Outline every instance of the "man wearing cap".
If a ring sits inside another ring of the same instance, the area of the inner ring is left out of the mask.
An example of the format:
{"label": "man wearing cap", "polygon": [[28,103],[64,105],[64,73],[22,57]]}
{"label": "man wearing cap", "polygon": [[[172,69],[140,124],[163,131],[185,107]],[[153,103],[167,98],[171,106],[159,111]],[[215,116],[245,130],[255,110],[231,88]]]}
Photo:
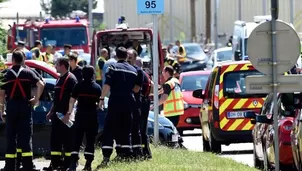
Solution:
{"label": "man wearing cap", "polygon": [[32,57],[33,59],[43,61],[42,52],[40,51],[42,47],[42,42],[40,40],[36,40],[35,43],[35,47],[31,49],[32,54],[33,52],[33,57]]}
{"label": "man wearing cap", "polygon": [[30,52],[25,46],[25,42],[21,41],[18,41],[17,45],[19,49],[20,48],[24,53],[26,53]]}
{"label": "man wearing cap", "polygon": [[71,53],[72,45],[68,44],[64,44],[64,56],[62,56],[68,58],[68,55]]}

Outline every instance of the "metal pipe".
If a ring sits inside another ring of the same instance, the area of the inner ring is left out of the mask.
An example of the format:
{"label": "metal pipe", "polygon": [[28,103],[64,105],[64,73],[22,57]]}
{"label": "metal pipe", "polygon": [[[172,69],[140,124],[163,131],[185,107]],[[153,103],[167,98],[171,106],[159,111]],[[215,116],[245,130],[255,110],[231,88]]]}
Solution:
{"label": "metal pipe", "polygon": [[290,2],[289,6],[290,4],[290,23],[294,24],[294,0],[290,0],[289,2]]}
{"label": "metal pipe", "polygon": [[157,15],[155,14],[153,14],[153,50],[153,77],[154,83],[153,96],[154,114],[154,141],[155,147],[159,142],[159,125],[158,121],[159,109],[158,88],[158,76],[159,78],[158,66],[159,62],[158,57],[158,26]]}
{"label": "metal pipe", "polygon": [[215,0],[214,3],[214,23],[215,35],[214,33],[215,37],[215,49],[218,49],[218,20],[217,22],[218,18],[218,15],[217,15],[219,7],[219,3],[218,1],[220,0]]}
{"label": "metal pipe", "polygon": [[276,21],[278,17],[278,0],[271,0],[271,10],[272,18],[271,22],[272,44],[272,60],[273,64],[272,68],[273,76],[272,80],[273,86],[273,117],[274,135],[275,163],[275,171],[279,171],[279,141],[278,128],[279,130],[278,123],[278,119],[277,94],[277,85],[278,81],[277,74],[277,66],[278,62],[276,56]]}
{"label": "metal pipe", "polygon": [[267,0],[262,0],[263,11],[263,15],[266,15],[267,5]]}
{"label": "metal pipe", "polygon": [[18,42],[20,40],[19,33],[19,14],[17,11],[17,16],[16,17],[17,21],[16,30],[16,36]]}
{"label": "metal pipe", "polygon": [[173,1],[171,0],[169,1],[170,5],[170,8],[169,6],[170,10],[170,14],[169,16],[170,22],[170,42],[171,44],[174,40],[174,33],[173,18]]}
{"label": "metal pipe", "polygon": [[242,4],[241,0],[238,0],[238,19],[241,20],[242,20]]}
{"label": "metal pipe", "polygon": [[92,17],[93,4],[92,0],[89,0],[88,5],[89,20],[89,35],[92,40],[93,28],[93,15]]}

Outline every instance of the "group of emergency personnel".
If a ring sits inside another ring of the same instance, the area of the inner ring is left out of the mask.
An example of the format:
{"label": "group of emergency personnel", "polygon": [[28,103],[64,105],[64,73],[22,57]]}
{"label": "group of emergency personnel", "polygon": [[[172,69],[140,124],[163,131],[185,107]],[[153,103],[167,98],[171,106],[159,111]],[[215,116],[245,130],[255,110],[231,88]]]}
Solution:
{"label": "group of emergency personnel", "polygon": [[[42,42],[36,40],[35,47],[31,50],[33,54],[33,59],[44,61],[54,65],[60,76],[56,83],[53,104],[45,119],[52,121],[50,140],[51,156],[51,162],[49,167],[44,168],[44,170],[63,170],[75,171],[78,164],[79,152],[83,137],[86,136],[86,147],[84,152],[86,163],[83,170],[91,170],[91,164],[94,159],[94,145],[96,136],[98,132],[98,117],[97,112],[98,108],[104,109],[104,99],[110,95],[101,144],[103,160],[99,167],[105,167],[109,164],[114,140],[117,156],[113,161],[129,161],[135,159],[151,159],[152,155],[149,146],[149,141],[147,133],[147,127],[149,110],[154,108],[150,104],[149,96],[153,86],[151,78],[142,68],[142,62],[139,58],[138,48],[118,46],[113,54],[113,58],[109,57],[107,48],[102,49],[96,67],[88,66],[82,67],[77,53],[71,53],[71,45],[64,45],[64,55],[54,59],[55,52],[53,46],[48,45],[46,53],[41,53]],[[22,169],[26,171],[36,170],[33,161],[32,144],[33,124],[31,112],[33,106],[37,105],[45,84],[40,74],[25,65],[27,51],[23,42],[18,42],[18,48],[12,52],[12,67],[5,69],[3,79],[4,84],[0,86],[0,111],[2,120],[6,122],[6,132],[7,148],[5,157],[6,161],[3,171],[13,171]],[[159,91],[161,95],[158,105],[164,105],[164,114],[177,126],[179,115],[183,114],[183,100],[178,79],[173,76],[178,76],[180,64],[176,61],[165,60],[166,65],[162,72],[166,82]]]}

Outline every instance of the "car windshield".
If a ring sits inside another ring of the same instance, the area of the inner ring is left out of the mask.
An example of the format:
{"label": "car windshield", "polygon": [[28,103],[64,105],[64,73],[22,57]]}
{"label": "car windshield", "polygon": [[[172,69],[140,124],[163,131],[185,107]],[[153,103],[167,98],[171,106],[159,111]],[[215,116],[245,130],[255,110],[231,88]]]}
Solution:
{"label": "car windshield", "polygon": [[233,57],[232,50],[223,50],[225,51],[221,51],[217,52],[217,62],[221,62],[225,61],[232,60],[232,55]]}
{"label": "car windshield", "polygon": [[189,76],[184,76],[181,83],[181,90],[184,91],[193,91],[197,89],[202,89],[200,88],[204,89],[208,80],[209,75],[187,75]]}
{"label": "car windshield", "polygon": [[193,55],[196,54],[200,54],[204,53],[201,47],[199,46],[201,45],[195,44],[197,45],[193,45],[185,46],[185,48],[187,56]]}
{"label": "car windshield", "polygon": [[71,44],[72,46],[76,46],[87,45],[87,35],[86,28],[84,27],[68,27],[66,28],[45,28],[41,30],[41,34],[40,36],[43,42],[43,46],[47,46],[48,44],[52,44],[58,46],[56,47],[61,47],[65,44]]}
{"label": "car windshield", "polygon": [[246,94],[246,90],[245,79],[247,76],[254,75],[263,75],[263,74],[256,70],[251,70],[247,71],[242,71],[228,72],[225,74],[223,79],[224,81],[223,87],[224,85],[224,96],[230,98],[237,98],[262,97],[266,97],[267,94]]}

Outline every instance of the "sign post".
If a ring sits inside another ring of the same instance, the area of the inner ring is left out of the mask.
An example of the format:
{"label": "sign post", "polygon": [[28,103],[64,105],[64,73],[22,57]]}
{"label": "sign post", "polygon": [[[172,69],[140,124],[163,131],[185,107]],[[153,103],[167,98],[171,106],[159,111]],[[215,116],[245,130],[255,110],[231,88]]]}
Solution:
{"label": "sign post", "polygon": [[163,14],[164,12],[164,0],[137,0],[137,14],[148,14],[153,16],[153,43],[152,48],[153,48],[152,52],[153,60],[153,74],[154,86],[153,91],[154,119],[154,144],[157,145],[159,141],[159,131],[158,120],[159,110],[158,105],[159,107],[158,90],[159,74],[158,67],[159,63],[158,50],[158,24],[157,15],[159,14]]}
{"label": "sign post", "polygon": [[[292,69],[296,64],[300,54],[300,46],[301,46],[299,37],[293,27],[286,23],[278,20],[278,0],[271,0],[271,10],[272,20],[261,24],[254,29],[248,39],[248,43],[247,47],[250,61],[257,70],[266,76],[249,76],[245,78],[246,86],[246,92],[251,94],[268,93],[273,93],[273,121],[274,131],[275,169],[276,171],[280,171],[279,154],[278,116],[277,97],[277,93],[287,93],[302,92],[302,75],[284,75],[284,73]],[[267,158],[264,158],[264,165],[266,168],[268,162]]]}

